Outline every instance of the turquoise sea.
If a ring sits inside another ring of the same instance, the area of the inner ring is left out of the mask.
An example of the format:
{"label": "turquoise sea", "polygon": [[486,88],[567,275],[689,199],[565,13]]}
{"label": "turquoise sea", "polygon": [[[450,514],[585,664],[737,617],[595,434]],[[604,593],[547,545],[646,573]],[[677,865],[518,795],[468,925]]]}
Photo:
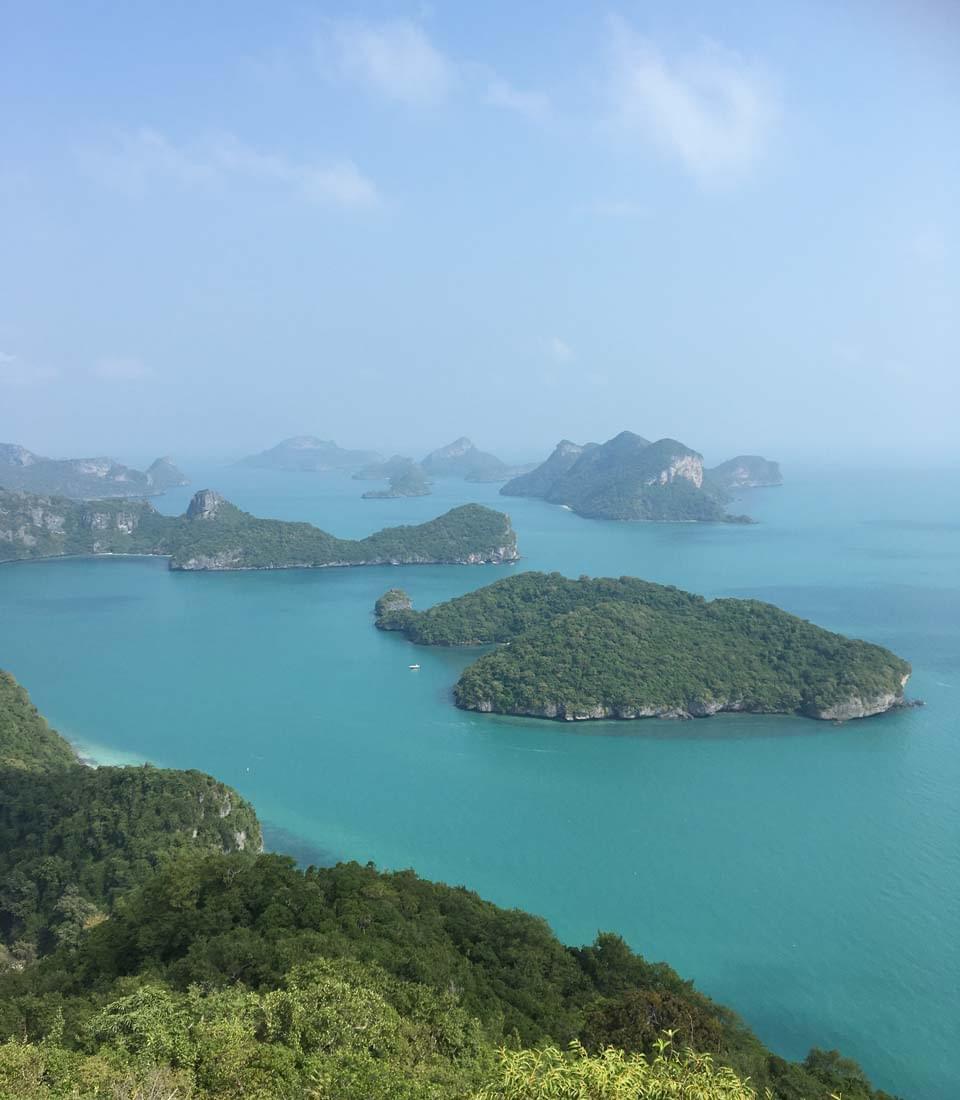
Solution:
{"label": "turquoise sea", "polygon": [[[757,526],[627,525],[589,521],[540,502],[499,498],[496,487],[443,481],[433,497],[404,501],[361,501],[364,484],[340,477],[193,467],[195,488],[210,484],[253,513],[311,521],[339,535],[358,536],[388,524],[420,521],[468,499],[507,508],[518,532],[523,561],[514,567],[413,567],[202,575],[169,573],[164,562],[137,558],[34,563],[0,567],[0,663],[27,685],[40,709],[78,746],[104,762],[141,761],[209,770],[254,801],[274,846],[312,862],[355,859],[467,885],[496,902],[541,913],[567,943],[590,941],[599,929],[617,930],[649,958],[667,960],[705,991],[736,1008],[771,1047],[800,1058],[812,1044],[838,1048],[862,1062],[875,1083],[915,1100],[953,1100],[960,1086],[960,479],[937,474],[788,470],[788,486],[743,494],[740,508],[762,521]],[[688,723],[655,722],[566,725],[461,713],[449,703],[450,688],[470,654],[421,649],[372,628],[372,603],[388,586],[403,585],[420,607],[496,580],[512,568],[645,577],[707,594],[758,596],[831,628],[884,643],[914,663],[910,692],[928,705],[841,727],[799,719],[729,716]],[[179,490],[158,502],[163,511],[181,511],[191,490]]]}

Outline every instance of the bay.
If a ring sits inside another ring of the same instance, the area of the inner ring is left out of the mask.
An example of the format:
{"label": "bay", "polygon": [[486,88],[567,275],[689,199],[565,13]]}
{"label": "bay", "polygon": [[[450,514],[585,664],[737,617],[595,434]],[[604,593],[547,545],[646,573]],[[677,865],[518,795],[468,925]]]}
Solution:
{"label": "bay", "polygon": [[[159,499],[162,511],[181,512],[193,488],[209,485],[254,514],[308,520],[338,535],[358,537],[387,524],[420,522],[471,499],[511,512],[524,560],[515,567],[389,567],[207,575],[169,572],[162,561],[134,558],[39,562],[0,567],[0,665],[16,674],[57,729],[98,761],[201,768],[234,785],[255,804],[274,846],[313,863],[352,858],[469,886],[493,901],[543,914],[566,943],[587,942],[601,929],[619,931],[648,958],[667,960],[709,994],[733,1006],[778,1053],[801,1058],[812,1044],[837,1048],[861,1062],[876,1084],[917,1100],[952,1099],[960,1079],[960,488],[943,472],[789,470],[786,487],[745,493],[734,509],[757,517],[757,526],[633,525],[589,521],[541,502],[499,497],[497,487],[442,481],[431,498],[363,502],[365,484],[340,476],[194,466],[194,486]],[[450,689],[470,653],[419,648],[372,628],[372,603],[386,588],[400,584],[421,608],[505,576],[510,569],[558,570],[569,575],[635,575],[707,594],[757,596],[828,627],[888,645],[915,666],[909,692],[928,705],[840,727],[800,719],[729,715],[697,722],[559,724],[459,712],[450,704]]]}

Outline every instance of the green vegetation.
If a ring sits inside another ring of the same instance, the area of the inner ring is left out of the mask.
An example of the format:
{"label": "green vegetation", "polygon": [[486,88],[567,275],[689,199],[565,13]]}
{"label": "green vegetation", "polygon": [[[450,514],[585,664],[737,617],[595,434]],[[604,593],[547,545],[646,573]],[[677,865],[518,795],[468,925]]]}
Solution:
{"label": "green vegetation", "polygon": [[783,481],[782,474],[778,463],[755,455],[740,455],[726,461],[715,467],[704,471],[705,478],[717,492],[725,493],[744,488],[759,487],[770,487],[782,485]]}
{"label": "green vegetation", "polygon": [[144,472],[130,468],[105,457],[78,459],[51,459],[33,453],[18,445],[0,443],[0,488],[79,499],[116,498],[135,498],[158,494],[174,486],[188,483],[169,457],[159,458]]}
{"label": "green vegetation", "polygon": [[377,626],[402,632],[414,643],[429,645],[501,645],[466,668],[455,688],[456,704],[468,709],[561,718],[697,717],[723,710],[770,713],[794,713],[819,718],[854,717],[884,709],[902,699],[903,684],[910,673],[909,664],[882,647],[832,633],[763,602],[734,599],[707,600],[699,596],[634,578],[570,580],[558,574],[522,573],[418,613],[395,592],[377,607]]}
{"label": "green vegetation", "polygon": [[553,503],[565,505],[584,517],[620,520],[674,522],[750,522],[749,517],[728,515],[724,508],[725,492],[704,478],[702,455],[676,440],[662,439],[653,443],[633,433],[623,432],[601,445],[588,444],[582,448],[565,440],[542,465],[526,475],[511,480],[501,490],[501,494],[539,497]]}
{"label": "green vegetation", "polygon": [[83,929],[112,911],[117,899],[177,852],[229,852],[261,844],[259,824],[251,808],[234,791],[203,773],[141,768],[92,768],[81,765],[68,745],[35,710],[25,690],[8,674],[0,671],[0,955],[22,963],[65,943],[76,943]]}
{"label": "green vegetation", "polygon": [[388,499],[431,495],[430,482],[420,465],[410,460],[395,460],[390,463],[392,471],[388,476],[390,486],[384,490],[371,490],[362,494],[364,499]]}
{"label": "green vegetation", "polygon": [[509,466],[493,454],[481,451],[467,437],[461,437],[453,442],[432,452],[425,457],[420,464],[423,470],[428,476],[439,477],[460,477],[472,482],[493,482],[504,481],[519,472],[517,468]]}
{"label": "green vegetation", "polygon": [[27,693],[10,674],[0,670],[0,771],[19,769],[30,772],[73,767],[77,762],[75,755],[66,741],[53,731],[32,703]]}
{"label": "green vegetation", "polygon": [[273,447],[260,453],[246,457],[239,464],[257,468],[305,472],[351,471],[381,461],[383,457],[374,451],[344,449],[333,441],[311,436],[296,436],[282,441]]}
{"label": "green vegetation", "polygon": [[517,557],[516,538],[507,515],[476,504],[460,506],[425,524],[387,528],[360,540],[339,539],[309,524],[257,518],[235,507],[210,489],[197,492],[183,517],[163,516],[146,502],[101,501],[83,504],[61,499],[0,491],[0,561],[74,554],[141,554],[167,556],[173,569],[217,569],[309,567],[394,563],[398,564],[511,561]]}
{"label": "green vegetation", "polygon": [[[145,769],[89,769],[55,760],[47,772],[50,730],[30,713],[39,740],[36,757],[5,774],[0,806],[4,929],[38,934],[37,953],[8,954],[0,963],[0,1100],[236,1100],[418,1100],[679,1097],[745,1100],[767,1088],[776,1100],[826,1100],[842,1087],[844,1100],[881,1100],[857,1066],[833,1052],[813,1051],[804,1063],[789,1063],[770,1053],[733,1013],[698,992],[665,964],[647,962],[610,933],[577,950],[561,945],[544,921],[519,911],[500,909],[467,890],[424,881],[410,871],[388,874],[354,864],[298,870],[289,858],[246,850],[229,852],[220,816],[224,797],[232,802],[228,831],[244,816],[249,839],[260,837],[253,813],[231,792],[204,775]],[[0,701],[0,731],[14,730],[23,757],[24,695],[8,677]]]}

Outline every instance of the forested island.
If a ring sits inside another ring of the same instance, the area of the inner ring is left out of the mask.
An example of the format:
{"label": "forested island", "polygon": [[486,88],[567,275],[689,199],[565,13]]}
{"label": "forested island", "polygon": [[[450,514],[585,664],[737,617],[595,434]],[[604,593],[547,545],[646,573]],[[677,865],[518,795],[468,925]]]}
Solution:
{"label": "forested island", "polygon": [[567,720],[705,717],[722,711],[793,714],[830,721],[871,716],[902,705],[911,665],[883,647],[830,632],[764,602],[741,599],[706,600],[701,596],[634,578],[571,580],[557,573],[528,572],[516,575],[421,612],[414,610],[405,592],[391,589],[375,606],[377,627],[400,632],[420,645],[467,646],[498,645],[464,670],[453,691],[457,706],[472,710]]}
{"label": "forested island", "polygon": [[170,457],[157,458],[144,473],[105,457],[73,459],[53,459],[38,455],[17,444],[0,444],[0,488],[79,499],[120,498],[139,498],[162,493],[168,489],[189,483]]}
{"label": "forested island", "polygon": [[777,487],[783,484],[783,477],[778,463],[756,455],[739,455],[705,471],[706,478],[717,487],[728,492],[746,488],[756,488]]}
{"label": "forested island", "polygon": [[[578,445],[563,439],[544,463],[527,473],[508,481],[500,490],[503,495],[533,497],[560,504],[585,517],[633,521],[750,523],[749,517],[726,512],[729,489],[745,485],[734,475],[739,466],[724,465],[705,472],[702,454],[669,437],[653,442],[626,430],[603,444]],[[752,469],[766,461],[755,456],[743,456],[733,464],[750,459]]]}
{"label": "forested island", "polygon": [[324,440],[314,436],[306,435],[291,437],[264,451],[242,459],[239,464],[255,468],[318,473],[337,471],[352,471],[372,463],[379,462],[382,457],[378,452],[370,450],[354,450],[343,448],[331,440]]}
{"label": "forested island", "polygon": [[496,482],[505,481],[526,471],[529,467],[510,466],[494,455],[478,449],[468,437],[461,437],[449,444],[435,450],[426,456],[420,463],[426,475],[440,477],[459,477],[471,482]]}
{"label": "forested island", "polygon": [[431,494],[431,484],[420,464],[408,459],[399,459],[395,456],[385,467],[389,466],[388,489],[370,490],[362,494],[363,499],[390,499],[426,496]]}
{"label": "forested island", "polygon": [[253,811],[235,791],[200,773],[150,768],[86,768],[75,762],[68,744],[46,725],[14,678],[0,672],[0,1096],[17,1100],[307,1100],[555,1100],[559,1097],[730,1100],[793,1100],[892,1100],[871,1086],[859,1066],[834,1051],[812,1050],[803,1062],[790,1062],[769,1051],[733,1012],[709,999],[664,963],[648,962],[612,932],[578,949],[562,945],[541,918],[491,905],[470,891],[353,863],[301,870],[287,857],[259,853],[260,828]]}
{"label": "forested island", "polygon": [[388,527],[360,540],[340,539],[309,524],[257,518],[239,509],[211,489],[195,493],[185,514],[176,518],[160,514],[149,502],[100,501],[91,503],[0,490],[0,562],[69,555],[143,554],[168,557],[171,570],[205,570],[304,568],[383,564],[471,564],[511,562],[519,558],[515,535],[507,515],[476,504],[463,505],[421,525]]}

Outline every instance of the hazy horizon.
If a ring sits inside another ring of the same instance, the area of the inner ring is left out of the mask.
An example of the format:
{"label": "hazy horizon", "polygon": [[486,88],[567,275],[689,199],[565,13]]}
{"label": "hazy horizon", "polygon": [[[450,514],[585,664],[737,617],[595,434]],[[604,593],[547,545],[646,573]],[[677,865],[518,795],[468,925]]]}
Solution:
{"label": "hazy horizon", "polygon": [[0,209],[0,438],[55,457],[160,455],[238,458],[300,433],[417,457],[461,434],[509,460],[544,458],[560,438],[601,441],[626,428],[652,438],[674,436],[713,460],[754,452],[787,462],[917,465],[960,462],[960,203],[960,8],[940,2],[769,5],[641,7],[404,4],[232,5],[229,20],[213,7],[111,7],[109,14],[43,1],[8,7],[2,18]]}

